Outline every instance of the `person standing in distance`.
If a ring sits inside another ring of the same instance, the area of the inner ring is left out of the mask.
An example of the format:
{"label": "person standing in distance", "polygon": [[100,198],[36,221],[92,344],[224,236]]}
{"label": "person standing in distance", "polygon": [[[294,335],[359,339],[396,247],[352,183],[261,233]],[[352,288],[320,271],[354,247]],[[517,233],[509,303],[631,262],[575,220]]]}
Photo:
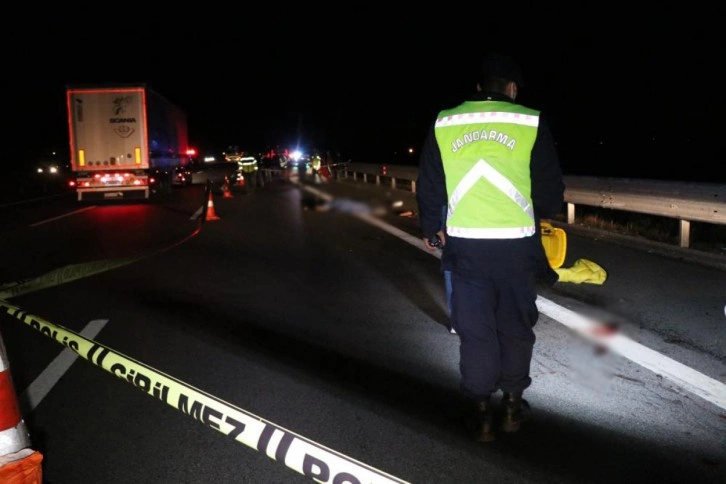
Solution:
{"label": "person standing in distance", "polygon": [[487,442],[495,439],[495,427],[491,405],[491,395],[502,390],[500,431],[517,432],[522,425],[528,405],[522,398],[524,391],[531,385],[530,368],[535,339],[534,327],[539,317],[536,285],[542,262],[542,246],[536,225],[541,218],[554,218],[564,205],[564,184],[559,158],[548,124],[539,111],[516,103],[518,90],[523,86],[522,70],[512,58],[503,53],[489,53],[483,60],[478,73],[476,91],[469,100],[439,113],[424,142],[419,162],[417,200],[424,245],[430,250],[435,250],[429,242],[441,228],[441,206],[448,205],[445,244],[452,257],[452,320],[460,339],[460,389],[473,404],[473,415],[467,422],[477,441]]}

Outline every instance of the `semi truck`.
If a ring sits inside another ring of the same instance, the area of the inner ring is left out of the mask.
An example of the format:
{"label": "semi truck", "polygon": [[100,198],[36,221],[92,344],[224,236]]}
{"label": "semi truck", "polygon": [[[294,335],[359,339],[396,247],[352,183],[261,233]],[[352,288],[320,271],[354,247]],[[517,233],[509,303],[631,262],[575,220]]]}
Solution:
{"label": "semi truck", "polygon": [[190,163],[186,114],[183,110],[152,89],[144,83],[129,85],[66,85],[66,91],[71,167],[72,175],[69,183],[76,193],[78,201],[129,200],[147,200],[160,198],[170,194],[179,170]]}

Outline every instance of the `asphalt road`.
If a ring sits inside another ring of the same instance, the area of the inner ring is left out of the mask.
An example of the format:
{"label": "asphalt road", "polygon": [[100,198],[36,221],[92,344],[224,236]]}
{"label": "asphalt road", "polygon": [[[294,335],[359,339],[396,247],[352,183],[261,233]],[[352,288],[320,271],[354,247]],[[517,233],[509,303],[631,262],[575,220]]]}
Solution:
{"label": "asphalt road", "polygon": [[[722,269],[592,236],[569,233],[566,267],[585,257],[607,269],[609,279],[602,285],[560,283],[540,290],[540,317],[528,398],[534,418],[523,431],[484,445],[470,441],[459,420],[463,404],[458,394],[458,339],[447,332],[440,261],[419,244],[412,193],[371,186],[286,178],[226,198],[215,194],[212,205],[219,219],[201,224],[197,217],[206,200],[201,186],[176,189],[172,200],[161,204],[78,206],[69,195],[4,208],[0,214],[0,306],[0,329],[34,448],[42,452],[44,476],[47,483],[338,482],[723,482],[726,477],[725,273]],[[616,322],[617,332],[599,337],[602,322]],[[368,214],[369,209],[388,209],[381,217]]]}

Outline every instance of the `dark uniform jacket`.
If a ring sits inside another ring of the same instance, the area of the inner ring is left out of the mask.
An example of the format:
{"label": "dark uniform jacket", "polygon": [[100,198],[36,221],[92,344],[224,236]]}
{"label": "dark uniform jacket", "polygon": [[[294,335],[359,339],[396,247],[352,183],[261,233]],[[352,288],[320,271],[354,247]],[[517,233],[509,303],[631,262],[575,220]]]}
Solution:
{"label": "dark uniform jacket", "polygon": [[[516,239],[474,239],[446,236],[446,251],[456,273],[466,278],[505,278],[514,273],[529,272],[537,275],[542,273],[544,252],[538,231],[535,236]],[[539,125],[530,160],[531,194],[536,220],[536,226],[539,231],[539,220],[553,218],[561,212],[564,202],[564,183],[558,154],[546,119],[540,114]],[[432,123],[421,152],[417,185],[417,198],[420,226],[423,237],[431,237],[442,228],[441,208],[448,203],[443,162]],[[512,101],[507,96],[497,93],[486,93],[478,92],[470,100],[479,101],[485,100]]]}

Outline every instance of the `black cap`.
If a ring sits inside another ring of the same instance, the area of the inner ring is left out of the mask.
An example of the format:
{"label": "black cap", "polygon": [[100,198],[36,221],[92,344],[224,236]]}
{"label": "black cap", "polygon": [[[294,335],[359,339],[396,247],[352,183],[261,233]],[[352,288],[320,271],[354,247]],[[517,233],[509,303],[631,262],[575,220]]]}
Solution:
{"label": "black cap", "polygon": [[479,79],[483,80],[489,78],[501,78],[506,80],[515,82],[521,88],[524,84],[524,80],[521,68],[509,55],[499,52],[489,52],[483,59],[479,69]]}

